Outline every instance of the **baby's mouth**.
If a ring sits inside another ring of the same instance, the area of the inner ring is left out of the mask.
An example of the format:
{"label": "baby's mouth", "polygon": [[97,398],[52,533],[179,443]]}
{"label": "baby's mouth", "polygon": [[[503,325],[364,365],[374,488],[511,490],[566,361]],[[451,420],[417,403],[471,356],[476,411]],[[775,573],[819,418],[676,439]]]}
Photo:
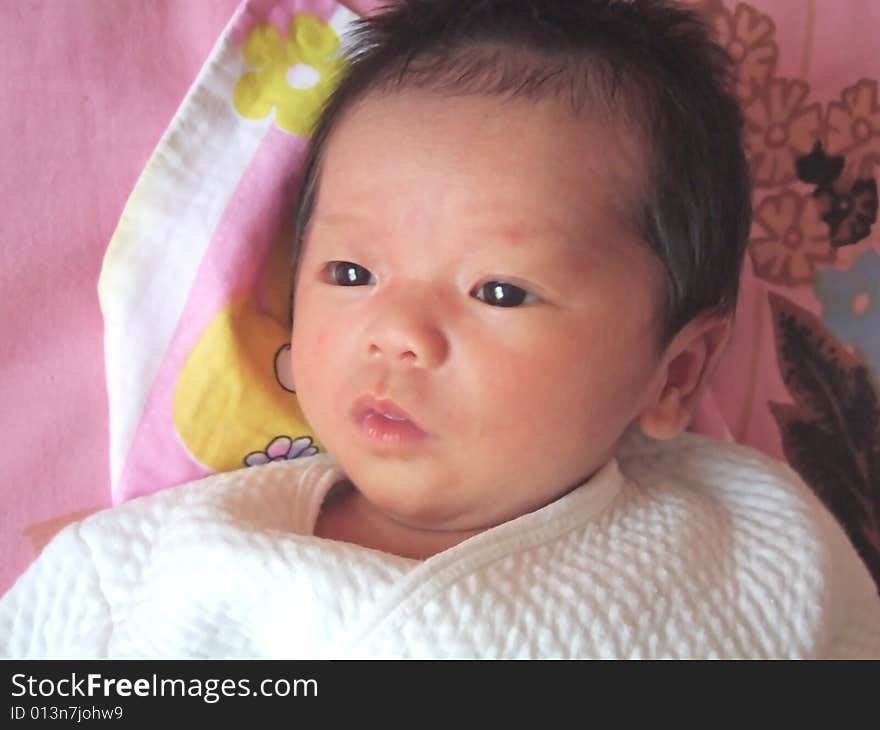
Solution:
{"label": "baby's mouth", "polygon": [[370,395],[364,395],[356,401],[352,410],[352,414],[355,420],[361,420],[370,412],[377,414],[389,420],[399,422],[407,421],[416,425],[412,417],[404,410],[393,401],[389,399],[377,399]]}
{"label": "baby's mouth", "polygon": [[398,445],[413,444],[425,438],[428,434],[413,420],[409,414],[392,401],[387,399],[378,399],[368,395],[360,398],[354,404],[351,414],[352,420],[369,440],[386,445]]}

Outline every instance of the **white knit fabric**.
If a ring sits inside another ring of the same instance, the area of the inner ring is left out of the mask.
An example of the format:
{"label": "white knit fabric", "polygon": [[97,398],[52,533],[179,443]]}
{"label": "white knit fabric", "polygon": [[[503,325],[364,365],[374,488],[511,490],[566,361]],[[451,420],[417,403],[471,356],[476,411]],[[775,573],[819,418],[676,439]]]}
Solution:
{"label": "white knit fabric", "polygon": [[689,434],[665,443],[631,435],[614,460],[582,486],[547,507],[487,531],[425,561],[415,561],[311,535],[321,503],[329,488],[343,477],[326,455],[220,475],[159,493],[95,515],[62,531],[0,602],[0,655],[15,657],[693,657],[880,657],[880,600],[868,572],[837,523],[788,467],[745,448]]}

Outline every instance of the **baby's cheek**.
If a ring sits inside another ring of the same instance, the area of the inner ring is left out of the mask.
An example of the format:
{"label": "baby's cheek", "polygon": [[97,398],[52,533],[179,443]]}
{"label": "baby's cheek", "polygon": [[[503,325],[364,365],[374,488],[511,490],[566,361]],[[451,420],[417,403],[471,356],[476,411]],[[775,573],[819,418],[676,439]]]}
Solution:
{"label": "baby's cheek", "polygon": [[486,442],[488,447],[503,451],[517,451],[521,449],[542,448],[553,439],[552,433],[560,426],[560,406],[566,402],[557,391],[556,384],[549,384],[541,378],[535,378],[533,373],[516,372],[509,370],[499,369],[489,381],[491,385],[484,390],[482,397],[476,401],[475,420],[478,425],[476,436]]}
{"label": "baby's cheek", "polygon": [[300,404],[305,411],[311,402],[321,390],[322,380],[320,376],[320,364],[324,359],[322,351],[322,339],[327,338],[325,334],[310,324],[303,324],[294,326],[294,335],[291,342],[291,360],[292,378]]}
{"label": "baby's cheek", "polygon": [[334,336],[331,332],[329,326],[315,326],[311,338],[313,351],[315,355],[325,356],[332,353],[332,344],[331,340]]}
{"label": "baby's cheek", "polygon": [[[490,416],[483,421],[483,431],[488,434],[494,427],[499,444],[511,449],[526,448],[556,453],[567,444],[601,437],[604,428],[615,428],[614,402],[620,394],[620,383],[611,376],[606,377],[599,363],[571,354],[569,359],[539,356],[520,363],[529,367],[499,367],[491,379],[492,402],[485,410]],[[558,355],[563,356],[562,350],[557,350]]]}
{"label": "baby's cheek", "polygon": [[335,330],[331,317],[327,316],[327,312],[320,312],[315,306],[311,306],[311,300],[307,297],[303,297],[301,308],[299,300],[297,304],[298,310],[295,315],[292,336],[293,356],[296,360],[295,365],[301,367],[307,366],[326,353],[331,344],[330,340]]}

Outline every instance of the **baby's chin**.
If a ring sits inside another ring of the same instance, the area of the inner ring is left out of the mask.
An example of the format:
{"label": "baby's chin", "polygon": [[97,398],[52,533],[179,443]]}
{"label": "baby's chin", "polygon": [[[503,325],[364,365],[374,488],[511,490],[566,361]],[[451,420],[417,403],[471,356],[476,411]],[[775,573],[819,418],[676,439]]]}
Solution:
{"label": "baby's chin", "polygon": [[469,486],[453,478],[452,474],[433,472],[422,465],[411,469],[401,468],[402,464],[389,464],[385,468],[359,469],[343,469],[351,482],[371,508],[399,525],[418,530],[431,531],[468,531],[485,529],[493,525],[491,518],[482,514],[482,502],[479,498],[480,488],[475,485]]}
{"label": "baby's chin", "polygon": [[386,479],[380,484],[376,484],[370,479],[357,480],[352,477],[352,482],[365,499],[374,507],[396,523],[414,528],[431,530],[442,529],[455,529],[464,516],[462,507],[456,508],[451,502],[451,494],[429,484],[416,484]]}

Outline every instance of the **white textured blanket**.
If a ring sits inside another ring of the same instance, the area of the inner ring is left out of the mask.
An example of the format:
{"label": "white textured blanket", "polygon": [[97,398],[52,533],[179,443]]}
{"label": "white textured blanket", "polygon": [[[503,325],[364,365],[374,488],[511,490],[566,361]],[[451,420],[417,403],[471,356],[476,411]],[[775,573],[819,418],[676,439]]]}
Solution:
{"label": "white textured blanket", "polygon": [[7,656],[214,657],[880,657],[880,600],[866,570],[836,522],[787,467],[749,450],[689,434],[664,444],[635,439],[589,482],[547,507],[487,531],[423,562],[312,536],[312,529],[326,491],[343,477],[326,455],[223,474],[137,500],[65,529],[0,603],[0,653]]}

